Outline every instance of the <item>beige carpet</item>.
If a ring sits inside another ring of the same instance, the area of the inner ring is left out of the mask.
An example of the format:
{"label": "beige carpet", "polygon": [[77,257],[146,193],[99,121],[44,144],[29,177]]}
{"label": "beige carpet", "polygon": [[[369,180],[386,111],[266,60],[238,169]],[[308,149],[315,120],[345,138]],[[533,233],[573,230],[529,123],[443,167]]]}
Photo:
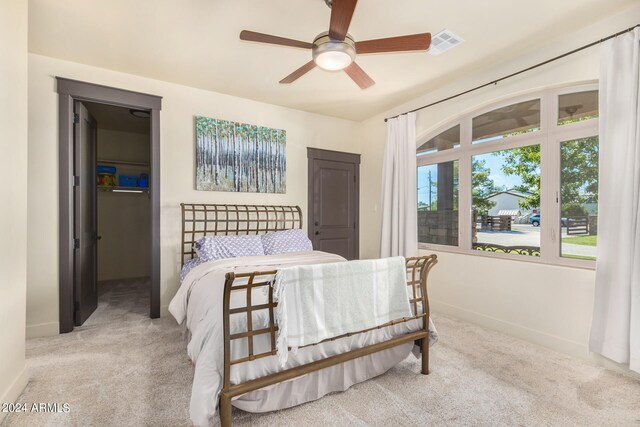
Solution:
{"label": "beige carpet", "polygon": [[[234,411],[235,425],[257,425],[454,426],[463,425],[488,426],[640,426],[640,382],[555,352],[442,315],[433,315],[441,340],[432,350],[432,373],[428,376],[419,375],[419,362],[411,356],[386,374],[340,393],[291,409],[263,415]],[[31,381],[18,401],[30,404],[36,402],[69,403],[70,413],[31,413],[9,414],[4,426],[189,426],[188,409],[193,371],[185,350],[185,339],[182,331],[171,318],[152,320],[145,317],[148,311],[147,282],[139,280],[128,282],[111,282],[101,290],[101,302],[95,316],[71,334],[29,340],[26,345]]]}

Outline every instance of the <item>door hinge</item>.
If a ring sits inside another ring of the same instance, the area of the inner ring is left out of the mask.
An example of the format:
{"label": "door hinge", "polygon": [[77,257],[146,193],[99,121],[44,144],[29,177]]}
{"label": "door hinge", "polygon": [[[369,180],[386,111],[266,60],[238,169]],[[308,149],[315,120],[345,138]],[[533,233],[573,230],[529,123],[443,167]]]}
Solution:
{"label": "door hinge", "polygon": [[73,123],[75,124],[79,124],[80,122],[80,117],[78,113],[74,113],[73,116]]}
{"label": "door hinge", "polygon": [[79,186],[80,184],[80,178],[81,177],[73,175],[75,176],[72,176],[72,186]]}
{"label": "door hinge", "polygon": [[80,247],[80,239],[75,238],[74,237],[73,242],[74,249],[79,249]]}

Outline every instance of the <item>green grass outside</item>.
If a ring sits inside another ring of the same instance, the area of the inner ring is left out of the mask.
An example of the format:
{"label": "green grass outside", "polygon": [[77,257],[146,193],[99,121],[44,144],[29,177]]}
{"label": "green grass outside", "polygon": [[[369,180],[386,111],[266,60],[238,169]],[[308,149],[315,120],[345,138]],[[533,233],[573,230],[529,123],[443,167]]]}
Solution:
{"label": "green grass outside", "polygon": [[577,259],[590,260],[594,260],[597,258],[590,256],[573,255],[569,254],[563,254],[562,257],[566,258]]}
{"label": "green grass outside", "polygon": [[589,236],[580,236],[566,237],[562,238],[562,242],[567,243],[580,245],[591,246],[597,246],[597,235],[591,235]]}

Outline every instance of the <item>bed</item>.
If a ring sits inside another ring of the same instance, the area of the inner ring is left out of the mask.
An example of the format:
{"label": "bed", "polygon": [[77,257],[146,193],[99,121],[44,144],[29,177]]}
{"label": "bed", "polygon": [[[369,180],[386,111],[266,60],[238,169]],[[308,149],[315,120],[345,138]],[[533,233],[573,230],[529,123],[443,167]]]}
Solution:
{"label": "bed", "polygon": [[317,251],[293,252],[261,256],[249,256],[198,262],[194,246],[202,236],[259,235],[303,228],[302,213],[298,206],[279,206],[192,204],[182,203],[182,246],[183,282],[168,309],[180,324],[185,324],[189,335],[188,353],[195,366],[190,412],[192,421],[197,425],[206,425],[218,409],[222,426],[231,426],[231,406],[250,412],[265,412],[293,406],[317,399],[332,392],[345,390],[354,384],[382,374],[408,356],[412,350],[421,358],[421,373],[429,374],[429,344],[438,338],[430,321],[427,288],[428,273],[438,260],[434,255],[406,259],[407,289],[412,315],[371,328],[340,335],[313,345],[300,347],[295,354],[290,353],[286,366],[281,367],[276,356],[277,324],[274,313],[278,304],[274,297],[271,285],[277,270],[289,266],[344,262],[341,256]]}

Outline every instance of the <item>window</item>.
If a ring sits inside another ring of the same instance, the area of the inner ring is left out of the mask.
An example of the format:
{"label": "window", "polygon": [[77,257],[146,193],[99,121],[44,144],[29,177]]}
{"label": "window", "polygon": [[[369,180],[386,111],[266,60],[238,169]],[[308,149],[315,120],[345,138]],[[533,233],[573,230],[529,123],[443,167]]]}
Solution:
{"label": "window", "polygon": [[562,142],[560,146],[561,155],[560,199],[562,236],[561,241],[561,256],[569,258],[595,260],[597,240],[598,182],[598,161],[599,145],[597,136],[583,138]]}
{"label": "window", "polygon": [[502,150],[474,156],[471,163],[472,177],[472,248],[476,250],[534,256],[540,256],[540,219],[539,215],[540,197],[540,145],[536,144],[507,150]]}
{"label": "window", "polygon": [[418,167],[418,236],[420,242],[454,246],[458,246],[458,161],[450,161],[431,165]]}
{"label": "window", "polygon": [[517,98],[461,117],[438,132],[417,143],[418,183],[418,241],[429,248],[577,266],[594,266],[597,240],[598,162],[598,94],[596,84],[550,90]]}
{"label": "window", "polygon": [[559,95],[558,120],[558,125],[563,125],[596,118],[598,117],[598,91],[588,91]]}
{"label": "window", "polygon": [[422,155],[460,147],[460,126],[457,125],[437,135],[418,147],[417,151],[418,155]]}
{"label": "window", "polygon": [[472,129],[472,140],[474,144],[493,140],[530,132],[538,131],[540,128],[540,99],[535,99],[510,105],[493,110],[473,118]]}

